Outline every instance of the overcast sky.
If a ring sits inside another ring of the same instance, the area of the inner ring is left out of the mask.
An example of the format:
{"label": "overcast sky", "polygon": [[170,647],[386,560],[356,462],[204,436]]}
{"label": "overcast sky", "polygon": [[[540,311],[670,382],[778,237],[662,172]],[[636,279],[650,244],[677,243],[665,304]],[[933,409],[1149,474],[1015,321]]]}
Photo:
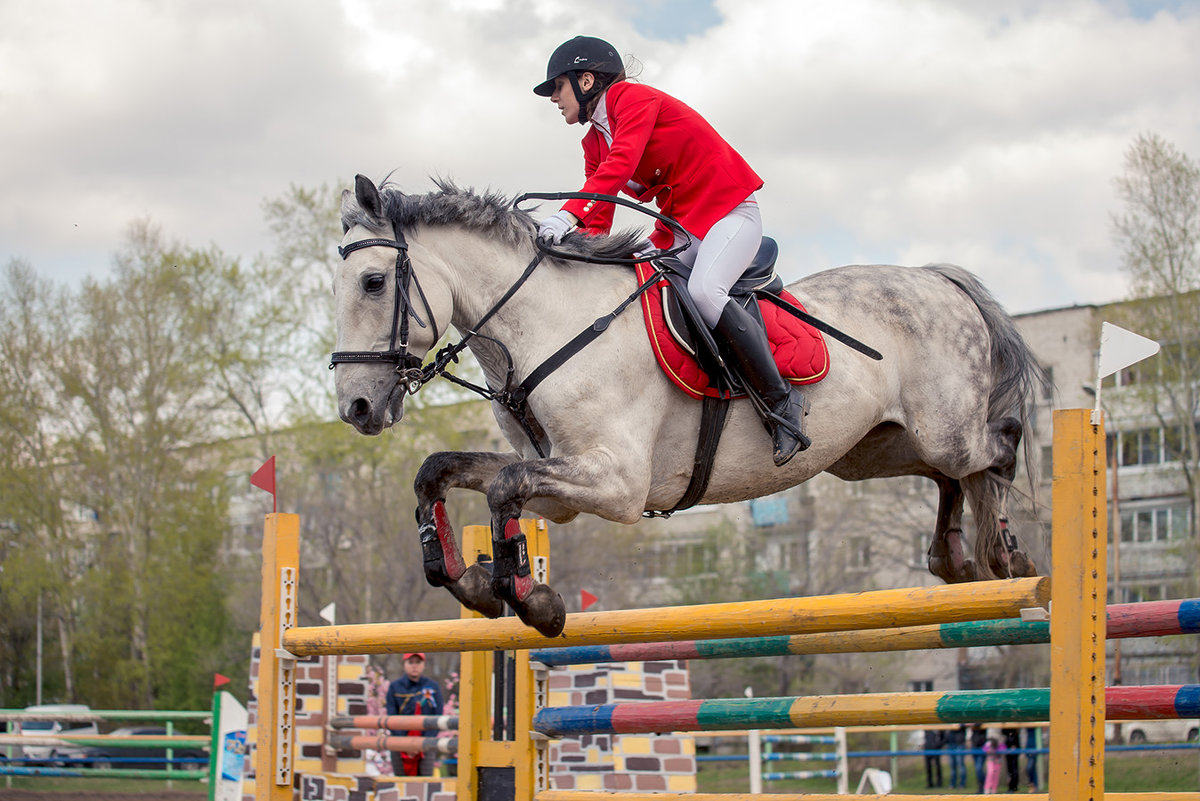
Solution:
{"label": "overcast sky", "polygon": [[0,264],[18,257],[64,282],[105,275],[131,221],[149,217],[172,239],[249,258],[269,247],[261,205],[295,185],[311,188],[390,172],[406,191],[428,191],[433,174],[505,192],[572,190],[582,184],[581,127],[567,127],[551,102],[531,94],[554,47],[577,33],[601,36],[640,62],[640,79],[677,96],[704,114],[767,181],[759,195],[767,231],[781,241],[781,271],[787,280],[843,263],[954,261],[979,274],[1012,312],[1118,299],[1126,291],[1109,219],[1120,207],[1111,184],[1135,135],[1154,131],[1196,159],[1200,149],[1200,3],[1099,0],[954,2],[746,0],[609,0],[603,4],[563,0],[94,0],[0,0]]}

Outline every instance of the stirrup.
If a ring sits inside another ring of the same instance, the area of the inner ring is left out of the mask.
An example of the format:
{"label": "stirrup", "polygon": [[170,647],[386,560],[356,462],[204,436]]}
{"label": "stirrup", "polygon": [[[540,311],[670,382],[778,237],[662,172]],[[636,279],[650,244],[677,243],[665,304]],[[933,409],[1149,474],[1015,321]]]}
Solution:
{"label": "stirrup", "polygon": [[[796,454],[805,450],[811,445],[811,440],[805,433],[805,420],[811,405],[807,395],[794,387],[790,387],[788,396],[783,402],[767,412],[773,443],[773,460],[777,466],[783,466],[793,458]],[[793,403],[799,406],[798,426],[784,416]],[[790,437],[794,444],[780,441],[785,436]],[[783,450],[786,444],[787,450]]]}

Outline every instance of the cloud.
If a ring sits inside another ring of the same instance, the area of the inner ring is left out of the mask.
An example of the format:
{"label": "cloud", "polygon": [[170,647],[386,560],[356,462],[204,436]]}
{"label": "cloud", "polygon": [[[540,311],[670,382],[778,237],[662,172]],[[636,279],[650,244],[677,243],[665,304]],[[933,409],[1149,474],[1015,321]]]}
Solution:
{"label": "cloud", "polygon": [[636,59],[642,79],[680,97],[706,115],[767,181],[759,196],[769,231],[781,241],[783,273],[790,278],[840,263],[953,261],[975,270],[1013,311],[1115,299],[1125,290],[1108,222],[1118,203],[1110,185],[1135,134],[1154,130],[1194,157],[1200,154],[1199,15],[1183,5],[1097,2],[895,3],[876,0],[818,3],[719,0],[694,4],[617,2],[591,7],[585,19],[569,0],[457,0],[435,4],[370,0],[179,4],[124,0],[80,4],[64,0],[13,0],[0,6],[0,257],[24,257],[45,273],[71,280],[103,273],[130,220],[149,216],[173,237],[248,257],[269,246],[260,205],[295,184],[313,187],[363,173],[423,191],[431,174],[508,192],[578,188],[582,178],[578,128],[566,128],[552,105],[530,93],[555,45],[579,32],[602,36]]}

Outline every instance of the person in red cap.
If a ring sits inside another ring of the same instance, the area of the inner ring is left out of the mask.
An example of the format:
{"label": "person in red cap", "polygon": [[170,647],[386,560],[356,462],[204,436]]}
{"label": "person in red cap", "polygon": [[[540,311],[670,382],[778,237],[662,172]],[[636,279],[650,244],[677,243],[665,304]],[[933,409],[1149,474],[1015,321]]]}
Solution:
{"label": "person in red cap", "polygon": [[[405,675],[395,680],[389,685],[386,704],[388,715],[441,715],[443,711],[443,698],[437,683],[423,675],[426,665],[425,654],[420,652],[403,654]],[[394,774],[398,776],[432,776],[437,754],[431,752],[412,754],[392,751],[391,756]],[[433,730],[391,730],[394,736],[414,736],[437,737],[438,731]]]}

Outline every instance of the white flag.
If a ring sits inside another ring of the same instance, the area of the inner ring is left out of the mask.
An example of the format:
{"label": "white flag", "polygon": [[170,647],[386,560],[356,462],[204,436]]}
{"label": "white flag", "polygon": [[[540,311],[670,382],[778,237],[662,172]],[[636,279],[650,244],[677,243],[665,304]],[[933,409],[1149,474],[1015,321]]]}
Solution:
{"label": "white flag", "polygon": [[1099,353],[1097,357],[1097,372],[1095,386],[1095,404],[1091,417],[1091,425],[1099,425],[1101,418],[1101,393],[1102,379],[1151,356],[1159,352],[1160,346],[1158,342],[1129,331],[1107,322],[1102,322]]}
{"label": "white flag", "polygon": [[1103,322],[1101,330],[1100,351],[1098,362],[1098,381],[1159,352],[1160,346],[1158,342],[1129,331],[1107,322]]}

